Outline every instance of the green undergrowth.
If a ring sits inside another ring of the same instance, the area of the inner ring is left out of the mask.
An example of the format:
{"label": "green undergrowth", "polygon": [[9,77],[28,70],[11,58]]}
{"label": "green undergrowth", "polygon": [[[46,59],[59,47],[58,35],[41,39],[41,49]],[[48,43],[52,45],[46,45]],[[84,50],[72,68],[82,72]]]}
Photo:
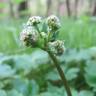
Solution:
{"label": "green undergrowth", "polygon": [[[12,55],[8,56],[3,54],[0,55],[0,94],[2,94],[2,96],[67,96],[66,93],[65,89],[63,87],[62,82],[59,76],[57,71],[54,66],[54,65],[51,61],[47,53],[43,51],[39,50],[38,50],[29,55],[25,54],[19,55]],[[65,73],[71,89],[73,96],[95,96],[96,88],[96,69],[95,71],[96,65],[96,47],[91,47],[93,48],[83,49],[79,49],[81,50],[74,49],[66,50],[65,54],[61,56],[58,57],[61,63],[61,67]],[[41,56],[42,54],[42,58]]]}

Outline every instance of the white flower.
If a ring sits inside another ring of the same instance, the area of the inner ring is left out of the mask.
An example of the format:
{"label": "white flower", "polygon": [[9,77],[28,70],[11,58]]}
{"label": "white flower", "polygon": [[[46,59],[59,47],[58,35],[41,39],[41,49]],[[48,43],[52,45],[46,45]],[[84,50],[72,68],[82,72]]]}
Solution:
{"label": "white flower", "polygon": [[49,28],[54,29],[54,28],[57,29],[61,26],[60,23],[60,22],[57,16],[53,15],[49,16],[47,19],[47,23],[49,27]]}
{"label": "white flower", "polygon": [[42,19],[40,16],[32,16],[34,17],[30,17],[27,23],[28,26],[32,26],[33,24],[33,26],[37,24],[41,23]]}

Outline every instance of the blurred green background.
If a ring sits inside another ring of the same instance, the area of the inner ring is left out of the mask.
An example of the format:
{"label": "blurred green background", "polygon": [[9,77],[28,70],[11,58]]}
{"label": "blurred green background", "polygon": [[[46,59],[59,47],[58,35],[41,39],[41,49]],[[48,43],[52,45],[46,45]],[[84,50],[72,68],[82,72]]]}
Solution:
{"label": "blurred green background", "polygon": [[39,49],[35,49],[27,48],[23,46],[19,38],[20,33],[24,27],[27,21],[30,16],[38,15],[43,17],[45,18],[50,15],[52,14],[57,15],[60,19],[62,25],[60,31],[59,35],[59,39],[64,40],[65,42],[66,51],[63,55],[59,57],[61,64],[61,66],[65,73],[71,89],[73,96],[95,96],[96,92],[96,0],[0,0],[0,96],[67,96],[65,90],[62,85],[62,83],[55,68],[54,67],[47,53]]}

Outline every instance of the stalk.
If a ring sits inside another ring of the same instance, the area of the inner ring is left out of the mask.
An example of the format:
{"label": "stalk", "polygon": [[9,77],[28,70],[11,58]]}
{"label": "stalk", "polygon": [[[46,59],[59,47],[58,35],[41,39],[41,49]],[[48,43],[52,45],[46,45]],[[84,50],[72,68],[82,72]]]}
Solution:
{"label": "stalk", "polygon": [[60,66],[59,62],[55,55],[50,51],[47,51],[49,55],[54,63],[55,67],[56,67],[59,74],[61,78],[65,89],[67,93],[67,96],[72,96],[70,88],[67,81],[64,73]]}

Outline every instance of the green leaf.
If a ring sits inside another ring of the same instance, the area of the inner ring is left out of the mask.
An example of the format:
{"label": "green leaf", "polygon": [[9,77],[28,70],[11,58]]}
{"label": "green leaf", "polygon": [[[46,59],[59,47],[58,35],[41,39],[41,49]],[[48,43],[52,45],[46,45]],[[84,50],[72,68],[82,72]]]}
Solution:
{"label": "green leaf", "polygon": [[[13,79],[12,84],[14,89],[23,94],[27,94],[27,90],[28,92],[27,88],[28,80],[27,79],[19,78],[14,80]],[[13,91],[12,92],[13,94]]]}
{"label": "green leaf", "polygon": [[34,96],[38,94],[39,92],[39,87],[35,80],[30,80],[23,78],[17,78],[19,79],[15,79],[12,83],[13,84],[13,88],[17,90],[19,92],[23,94],[25,95],[23,96]]}
{"label": "green leaf", "polygon": [[22,94],[16,90],[14,89],[10,91],[9,91],[7,96],[23,96],[23,94]]}
{"label": "green leaf", "polygon": [[6,92],[4,90],[0,90],[0,96],[7,96]]}
{"label": "green leaf", "polygon": [[96,88],[96,61],[90,61],[86,64],[85,71],[85,77],[86,81],[88,84],[89,85],[92,87]]}
{"label": "green leaf", "polygon": [[80,96],[94,96],[94,93],[90,91],[84,90],[80,92],[79,95]]}
{"label": "green leaf", "polygon": [[11,77],[15,74],[15,70],[11,69],[11,67],[9,65],[5,64],[0,64],[0,79],[9,78]]}
{"label": "green leaf", "polygon": [[66,72],[66,76],[67,80],[73,80],[74,79],[78,76],[79,68],[71,68]]}
{"label": "green leaf", "polygon": [[39,87],[35,80],[31,80],[33,81],[29,81],[28,88],[28,92],[27,96],[34,96],[38,94],[39,92]]}

